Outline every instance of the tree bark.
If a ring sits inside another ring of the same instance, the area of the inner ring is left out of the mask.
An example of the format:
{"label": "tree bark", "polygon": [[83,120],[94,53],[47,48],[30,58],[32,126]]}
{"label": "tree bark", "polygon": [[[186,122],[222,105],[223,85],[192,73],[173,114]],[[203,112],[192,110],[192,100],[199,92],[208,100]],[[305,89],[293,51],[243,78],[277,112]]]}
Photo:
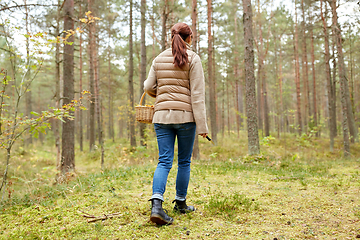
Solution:
{"label": "tree bark", "polygon": [[109,19],[108,32],[109,45],[108,46],[108,93],[109,91],[108,100],[108,125],[108,129],[109,139],[110,137],[114,143],[115,141],[114,136],[115,138],[114,128],[113,109],[113,93],[112,88],[111,69],[111,48],[110,43],[112,34],[111,27],[111,22],[110,24],[111,19]]}
{"label": "tree bark", "polygon": [[[74,145],[75,135],[74,137],[75,129],[75,122],[65,117],[63,125],[62,138],[62,150],[61,163],[60,167],[62,175],[75,170],[75,156]],[[63,86],[63,104],[69,104],[74,98],[74,44],[65,44],[64,49],[63,60],[64,58],[63,67],[63,73],[64,77]],[[74,30],[74,18],[73,14],[74,10],[74,0],[67,0],[64,5],[64,31]],[[69,42],[74,42],[74,35],[72,35],[66,40]],[[64,33],[65,36],[68,33]]]}
{"label": "tree bark", "polygon": [[355,125],[355,120],[354,115],[352,110],[352,106],[350,96],[349,87],[346,69],[343,52],[342,49],[342,42],[341,29],[339,24],[338,21],[337,11],[336,0],[332,0],[331,9],[332,7],[333,19],[333,27],[335,35],[337,51],[339,68],[339,73],[340,83],[343,84],[343,90],[344,96],[346,103],[346,108],[348,123],[349,130],[351,137],[351,142],[358,142],[358,136],[357,129]]}
{"label": "tree bark", "polygon": [[302,35],[302,77],[304,85],[303,91],[304,93],[304,119],[303,117],[304,123],[304,131],[307,132],[308,124],[308,117],[309,117],[311,113],[310,96],[310,90],[308,76],[308,65],[306,39],[307,39],[306,34],[306,28],[304,4],[304,0],[301,0],[302,16],[303,20],[302,21],[301,27]]}
{"label": "tree bark", "polygon": [[[60,8],[61,4],[60,0],[58,0],[58,5],[56,23],[56,28],[55,33],[57,40],[55,48],[55,100],[55,108],[58,109],[60,108],[60,41]],[[54,129],[55,143],[57,155],[56,158],[56,167],[58,171],[60,171],[61,157],[60,135],[60,128],[61,126],[60,121],[54,121]]]}
{"label": "tree bark", "polygon": [[[324,17],[323,10],[322,5],[323,7],[323,1],[321,0],[321,19],[322,19],[325,44],[325,73],[328,90],[328,97],[329,119],[329,124],[328,122],[329,127],[330,147],[330,151],[333,152],[334,148],[334,139],[336,131],[336,118],[334,110],[335,100],[333,93],[334,93],[334,85],[332,81],[330,69],[330,59],[329,40],[329,36],[327,30],[326,18]],[[326,1],[325,4],[326,6]]]}
{"label": "tree bark", "polygon": [[197,8],[197,0],[192,0],[192,16],[191,14],[192,22],[192,30],[193,34],[192,39],[192,48],[194,52],[197,52],[197,44],[198,40],[197,35],[197,15],[198,17]]}
{"label": "tree bark", "polygon": [[161,43],[162,51],[165,51],[166,49],[167,36],[166,34],[167,30],[166,23],[167,25],[168,11],[168,0],[164,0],[163,3],[164,5],[162,11],[162,28]]}
{"label": "tree bark", "polygon": [[212,44],[213,40],[212,33],[212,26],[211,28],[212,20],[212,0],[207,0],[208,30],[208,72],[209,90],[210,94],[209,98],[210,104],[210,115],[211,129],[211,133],[212,139],[215,144],[217,144],[217,122],[216,103],[216,97],[215,80],[213,76],[213,49]]}
{"label": "tree bark", "polygon": [[[26,78],[28,82],[30,79],[31,70],[30,63],[30,37],[28,36],[30,31],[29,28],[29,14],[26,0],[24,0],[25,8],[25,26],[27,35],[26,38],[26,54],[27,52],[26,59],[26,69],[27,67]],[[29,87],[29,91],[25,93],[26,111],[25,115],[29,118],[31,118],[32,104],[32,93]],[[29,134],[25,142],[27,144],[32,144],[33,142],[31,134],[29,130]]]}
{"label": "tree bark", "polygon": [[[82,34],[80,31],[79,42],[79,87],[80,97],[82,97],[83,86],[82,85],[83,68],[82,45],[83,40],[82,39]],[[79,139],[80,151],[83,151],[83,112],[81,109],[79,112]],[[83,16],[82,15],[82,0],[81,0],[79,4],[80,4],[79,11],[79,17]]]}
{"label": "tree bark", "polygon": [[[102,116],[102,101],[100,91],[101,91],[100,86],[100,78],[99,63],[98,50],[99,46],[98,41],[98,37],[96,33],[95,36],[95,40],[93,41],[94,45],[93,51],[94,67],[93,65],[94,70],[95,86],[95,113],[97,120],[98,140],[98,142],[101,148],[101,169],[104,169],[104,148],[103,137]],[[96,23],[95,21],[95,25],[96,27]]]}
{"label": "tree bark", "polygon": [[295,77],[296,87],[297,105],[297,109],[298,129],[299,137],[302,133],[302,126],[301,107],[301,98],[300,79],[300,68],[299,63],[298,44],[298,32],[297,17],[297,13],[296,0],[295,1],[295,25],[294,44],[295,66]]}
{"label": "tree bark", "polygon": [[[146,22],[146,0],[141,0],[141,60],[140,81],[140,96],[142,95],[144,86],[144,82],[146,79],[146,44],[145,40]],[[146,141],[146,133],[145,135],[146,128],[146,124],[144,123],[139,123],[140,139],[140,144],[141,146],[145,146],[147,145]],[[145,102],[145,98],[144,96],[144,100]]]}
{"label": "tree bark", "polygon": [[234,55],[235,59],[234,68],[235,88],[235,99],[236,113],[237,133],[239,137],[239,133],[241,126],[242,128],[242,118],[241,116],[243,115],[242,94],[243,91],[242,86],[241,79],[239,75],[239,55],[238,48],[239,46],[238,41],[239,43],[238,36],[238,31],[237,20],[238,22],[237,15],[237,10],[238,6],[237,5],[237,1],[235,1],[234,5],[234,33],[235,37],[234,42]]}
{"label": "tree bark", "polygon": [[[347,157],[350,155],[350,151],[349,132],[351,133],[351,118],[349,121],[349,89],[347,85],[347,80],[345,66],[343,57],[342,46],[341,32],[340,27],[337,20],[337,11],[336,0],[332,0],[331,4],[332,14],[332,25],[337,49],[337,53],[339,68],[340,92],[340,96],[342,108],[342,118],[343,116],[342,123],[343,130],[344,152],[344,156]],[[350,111],[352,113],[351,108]]]}
{"label": "tree bark", "polygon": [[252,11],[251,0],[243,0],[243,12],[244,10],[243,19],[244,32],[245,54],[245,69],[246,91],[246,108],[247,120],[248,142],[248,150],[250,155],[259,154],[260,150],[258,133],[257,110],[257,106],[255,88],[254,63],[253,37],[252,30]]}
{"label": "tree bark", "polygon": [[128,85],[129,107],[128,115],[129,117],[130,141],[131,146],[134,147],[136,146],[135,125],[134,106],[134,97],[133,78],[133,74],[134,70],[133,63],[133,11],[133,2],[134,1],[130,0],[130,13],[129,26],[130,30],[129,37],[129,78]]}
{"label": "tree bark", "polygon": [[[197,0],[192,0],[192,16],[191,14],[192,20],[192,31],[193,33],[192,48],[194,52],[197,52],[197,43],[198,39],[197,34]],[[200,153],[199,144],[198,135],[196,135],[195,138],[192,157],[194,159],[200,159]]]}
{"label": "tree bark", "polygon": [[314,128],[315,127],[317,131],[317,134],[315,135],[319,136],[319,130],[317,127],[318,122],[317,117],[317,100],[316,81],[316,77],[315,62],[315,58],[314,51],[315,53],[314,46],[314,40],[313,29],[314,25],[312,23],[312,26],[310,28],[311,49],[311,57],[313,84],[313,112],[312,112]]}
{"label": "tree bark", "polygon": [[[94,33],[95,35],[95,29],[94,22],[90,23],[89,24],[89,32],[88,37],[89,41],[88,45],[89,49],[89,86],[91,95],[90,99],[89,116],[89,147],[90,151],[92,151],[94,147],[95,143],[95,87],[94,66],[95,68],[94,60],[94,56],[95,38]],[[93,12],[93,8],[92,3],[93,5],[93,0],[88,0],[88,7],[89,11]]]}

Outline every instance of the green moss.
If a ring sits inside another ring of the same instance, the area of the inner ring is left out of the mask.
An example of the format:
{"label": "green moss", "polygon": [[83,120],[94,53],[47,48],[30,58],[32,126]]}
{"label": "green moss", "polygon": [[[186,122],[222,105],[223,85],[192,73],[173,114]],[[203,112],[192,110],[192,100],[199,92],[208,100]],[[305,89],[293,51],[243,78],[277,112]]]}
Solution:
{"label": "green moss", "polygon": [[[105,170],[100,169],[99,152],[91,153],[76,151],[76,175],[63,184],[54,184],[56,170],[54,166],[55,152],[52,147],[44,145],[34,147],[32,151],[21,149],[12,159],[10,179],[12,183],[6,188],[5,201],[0,204],[0,239],[128,239],[133,238],[152,239],[274,239],[336,238],[340,239],[353,238],[359,233],[358,223],[360,218],[360,198],[358,192],[360,185],[359,169],[360,144],[352,144],[353,158],[346,160],[341,158],[341,144],[336,144],[334,153],[328,153],[326,141],[309,138],[297,139],[288,135],[286,139],[272,138],[263,145],[261,154],[254,156],[247,156],[246,136],[241,134],[239,140],[235,134],[219,140],[219,146],[212,146],[206,140],[200,139],[201,160],[193,160],[188,196],[188,203],[196,207],[197,211],[186,215],[175,213],[171,202],[175,196],[176,160],[169,176],[165,198],[164,207],[175,220],[172,226],[157,227],[149,221],[152,178],[156,165],[156,141],[151,137],[147,149],[140,147],[130,151],[125,141],[106,143]],[[95,223],[88,223],[83,212],[99,216],[105,214],[120,212],[120,216]]]}

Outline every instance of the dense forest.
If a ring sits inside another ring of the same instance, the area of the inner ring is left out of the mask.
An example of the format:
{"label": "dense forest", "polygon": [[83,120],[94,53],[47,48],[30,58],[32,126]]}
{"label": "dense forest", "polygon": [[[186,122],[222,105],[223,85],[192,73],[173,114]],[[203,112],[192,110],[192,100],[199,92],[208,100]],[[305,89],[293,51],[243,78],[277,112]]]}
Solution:
{"label": "dense forest", "polygon": [[[212,139],[216,144],[219,138],[232,134],[236,136],[243,131],[248,133],[249,155],[260,153],[259,139],[283,138],[289,135],[302,138],[318,138],[327,143],[331,152],[334,147],[334,138],[341,138],[344,156],[351,155],[350,145],[358,141],[358,131],[360,124],[360,56],[359,25],[360,10],[358,1],[344,0],[297,0],[280,2],[271,0],[209,0],[205,1],[187,0],[182,1],[166,0],[162,1],[84,0],[15,1],[1,0],[0,5],[0,69],[1,87],[0,123],[1,169],[4,173],[1,189],[5,183],[13,147],[29,148],[36,143],[51,143],[57,153],[56,166],[61,174],[74,170],[76,161],[75,150],[86,151],[100,150],[99,160],[103,166],[107,154],[103,142],[126,138],[130,147],[146,146],[151,125],[137,123],[133,112],[143,92],[143,84],[153,59],[162,51],[170,47],[170,27],[178,22],[186,22],[193,30],[192,48],[201,57],[207,85],[206,94],[208,121]],[[197,143],[193,157],[200,157]],[[148,96],[145,104],[153,104]]]}

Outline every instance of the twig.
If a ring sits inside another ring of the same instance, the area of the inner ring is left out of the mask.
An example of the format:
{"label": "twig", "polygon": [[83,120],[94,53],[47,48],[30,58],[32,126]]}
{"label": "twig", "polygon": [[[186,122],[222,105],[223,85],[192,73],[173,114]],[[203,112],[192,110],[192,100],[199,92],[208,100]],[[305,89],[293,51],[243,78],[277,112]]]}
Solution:
{"label": "twig", "polygon": [[90,214],[83,211],[79,210],[80,212],[84,214],[85,215],[81,215],[84,216],[82,217],[89,218],[87,221],[88,223],[95,222],[100,220],[104,220],[109,219],[114,217],[118,217],[124,215],[119,212],[117,213],[105,214],[101,216],[97,216],[91,215]]}
{"label": "twig", "polygon": [[40,6],[45,7],[58,6],[54,4],[47,4],[49,5],[43,4],[23,4],[21,5],[7,6],[1,5],[2,9],[1,7],[0,12],[7,10],[11,10],[13,8],[19,8],[31,6],[36,7]]}
{"label": "twig", "polygon": [[271,180],[274,180],[272,181],[281,180],[293,180],[302,179],[302,177],[277,177]]}

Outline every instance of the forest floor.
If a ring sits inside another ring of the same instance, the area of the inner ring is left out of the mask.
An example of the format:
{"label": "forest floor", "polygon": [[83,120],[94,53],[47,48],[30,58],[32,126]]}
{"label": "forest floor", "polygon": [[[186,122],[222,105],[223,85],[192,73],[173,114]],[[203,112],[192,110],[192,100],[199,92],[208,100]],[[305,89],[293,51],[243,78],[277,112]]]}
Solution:
{"label": "forest floor", "polygon": [[[37,144],[30,151],[20,147],[14,152],[10,168],[10,181],[0,206],[0,239],[353,239],[360,238],[360,143],[352,144],[353,157],[346,159],[342,159],[341,139],[337,139],[334,153],[328,151],[328,140],[308,137],[266,138],[261,139],[262,154],[251,157],[247,155],[246,133],[239,137],[235,135],[220,137],[218,146],[212,146],[206,140],[200,139],[201,160],[193,160],[187,203],[196,206],[196,211],[185,215],[174,212],[172,201],[175,196],[176,158],[169,176],[165,198],[164,207],[174,219],[173,225],[158,227],[149,221],[152,176],[156,166],[157,148],[154,140],[148,142],[148,148],[139,147],[134,151],[130,151],[125,140],[106,143],[105,170],[101,171],[98,149],[92,153],[77,151],[76,172],[64,184],[54,184],[55,173],[55,152],[52,146]],[[90,222],[86,215],[108,216],[108,219]],[[119,215],[111,217],[115,212]]]}

